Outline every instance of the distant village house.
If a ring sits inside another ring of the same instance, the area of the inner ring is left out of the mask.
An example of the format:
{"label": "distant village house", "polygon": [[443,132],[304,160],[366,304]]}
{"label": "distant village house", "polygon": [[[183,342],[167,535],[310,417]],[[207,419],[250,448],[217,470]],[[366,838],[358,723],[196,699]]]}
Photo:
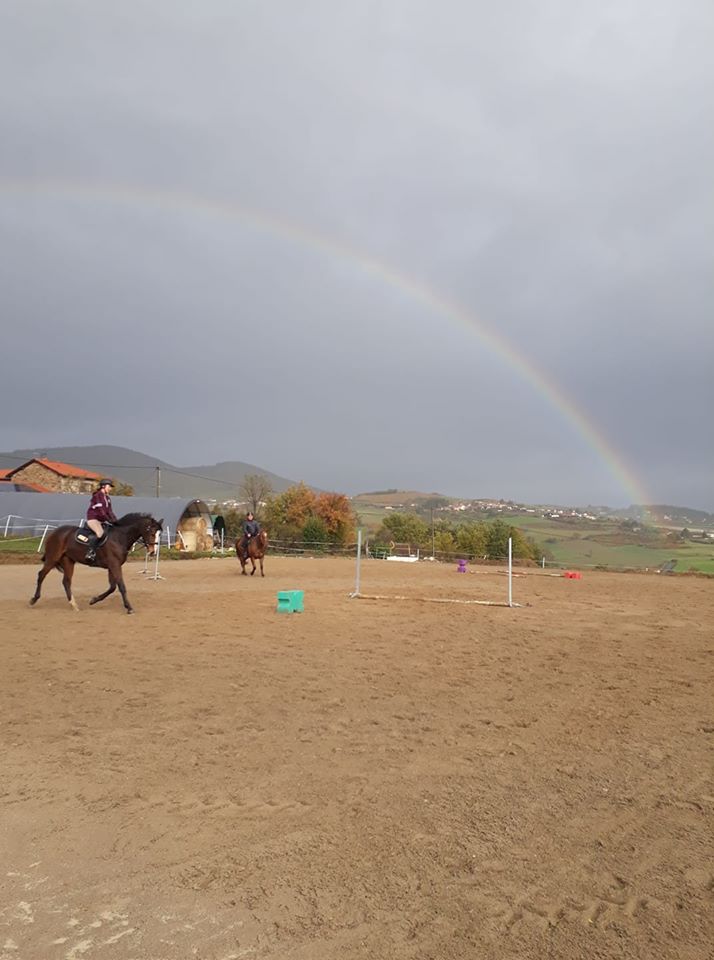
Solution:
{"label": "distant village house", "polygon": [[34,458],[11,470],[2,471],[2,482],[15,484],[39,492],[90,494],[96,487],[102,475],[65,463],[39,458]]}

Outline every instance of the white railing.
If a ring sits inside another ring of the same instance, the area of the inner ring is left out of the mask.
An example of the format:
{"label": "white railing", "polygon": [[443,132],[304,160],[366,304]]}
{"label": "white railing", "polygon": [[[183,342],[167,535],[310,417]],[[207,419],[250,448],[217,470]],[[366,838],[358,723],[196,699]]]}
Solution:
{"label": "white railing", "polygon": [[40,536],[45,527],[54,528],[63,525],[68,525],[83,526],[85,522],[85,518],[71,518],[63,520],[59,520],[52,518],[39,518],[25,517],[18,515],[7,514],[0,517],[0,524],[2,524],[4,531],[3,535],[6,539],[11,533],[32,531],[35,536]]}

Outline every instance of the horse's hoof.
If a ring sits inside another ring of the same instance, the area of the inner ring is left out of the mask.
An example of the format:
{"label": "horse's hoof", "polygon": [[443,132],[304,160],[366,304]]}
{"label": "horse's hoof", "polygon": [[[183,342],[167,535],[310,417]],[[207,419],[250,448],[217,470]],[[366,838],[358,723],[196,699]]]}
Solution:
{"label": "horse's hoof", "polygon": [[89,605],[93,605],[97,603],[98,602],[98,598],[97,597],[93,597],[89,602]]}
{"label": "horse's hoof", "polygon": [[128,616],[134,613],[134,610],[131,608],[130,608],[126,611]]}
{"label": "horse's hoof", "polygon": [[31,606],[35,605],[37,601],[38,598],[34,597],[30,599],[29,604]]}

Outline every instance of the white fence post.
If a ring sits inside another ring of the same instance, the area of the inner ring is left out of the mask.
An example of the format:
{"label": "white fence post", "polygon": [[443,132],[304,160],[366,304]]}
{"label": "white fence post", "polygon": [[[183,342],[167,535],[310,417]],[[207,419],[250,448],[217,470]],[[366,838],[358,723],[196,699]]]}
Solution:
{"label": "white fence post", "polygon": [[512,594],[512,538],[509,536],[508,543],[508,606],[513,607]]}
{"label": "white fence post", "polygon": [[[155,581],[156,581],[165,579],[159,574],[159,566],[161,543],[161,532],[157,530],[156,532],[154,544],[154,573],[148,578]],[[145,562],[145,569],[148,562],[148,550]]]}
{"label": "white fence post", "polygon": [[45,538],[49,528],[49,524],[47,525],[46,525],[44,530],[39,544],[37,550],[38,554],[41,551],[44,541]]}
{"label": "white fence post", "polygon": [[361,558],[362,536],[362,531],[360,527],[358,531],[356,557],[356,575],[355,588],[352,597],[358,597],[360,592],[360,572]]}

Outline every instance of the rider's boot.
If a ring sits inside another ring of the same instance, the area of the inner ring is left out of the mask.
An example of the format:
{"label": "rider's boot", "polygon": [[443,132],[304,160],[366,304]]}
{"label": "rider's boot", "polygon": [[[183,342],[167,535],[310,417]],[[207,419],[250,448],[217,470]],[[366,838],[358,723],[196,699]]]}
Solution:
{"label": "rider's boot", "polygon": [[98,540],[98,536],[93,532],[93,539],[91,539],[85,553],[85,559],[87,563],[92,564],[96,561],[96,552]]}

